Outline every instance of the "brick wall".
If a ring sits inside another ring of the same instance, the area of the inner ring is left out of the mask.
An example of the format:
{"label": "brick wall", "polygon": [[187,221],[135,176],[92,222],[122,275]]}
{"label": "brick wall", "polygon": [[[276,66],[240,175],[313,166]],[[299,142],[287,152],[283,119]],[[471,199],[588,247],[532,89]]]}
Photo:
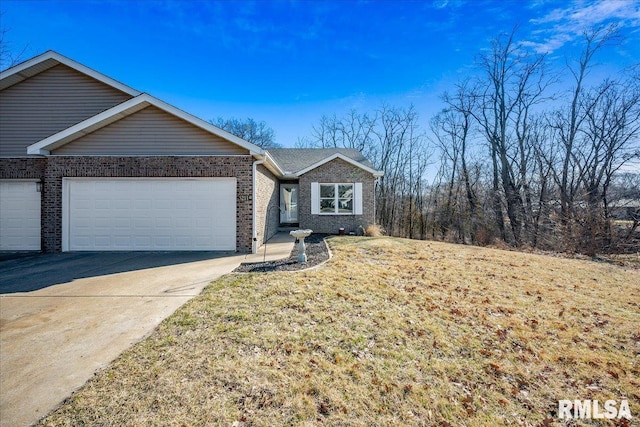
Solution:
{"label": "brick wall", "polygon": [[[334,159],[300,177],[299,184],[299,212],[300,228],[310,228],[315,232],[337,234],[340,227],[345,228],[345,232],[356,231],[360,225],[364,228],[374,223],[374,178],[372,174],[348,163],[341,159]],[[363,215],[311,215],[311,182],[328,183],[348,183],[363,182]]]}
{"label": "brick wall", "polygon": [[26,158],[0,158],[0,179],[43,179],[46,162],[46,158],[42,157],[34,157]]}
{"label": "brick wall", "polygon": [[252,156],[206,157],[176,156],[141,157],[88,157],[52,156],[45,159],[42,217],[43,252],[60,252],[62,240],[62,177],[223,177],[237,177],[237,193],[236,250],[240,252],[250,252],[252,244]]}
{"label": "brick wall", "polygon": [[278,182],[275,176],[262,165],[258,165],[257,169],[256,186],[256,220],[257,226],[258,246],[262,245],[263,243],[276,233],[279,225],[279,189]]}
{"label": "brick wall", "polygon": [[[62,177],[237,177],[237,195],[236,250],[240,252],[250,252],[252,248],[252,156],[201,157],[181,156],[129,157],[97,157],[52,156],[27,158],[0,158],[0,179],[39,179],[43,180],[42,229],[42,247],[44,252],[60,252],[62,242]],[[344,227],[346,232],[355,231],[359,225],[366,227],[374,222],[374,178],[371,174],[340,159],[335,159],[305,174],[299,181],[299,220],[301,228],[310,228],[319,233],[337,233],[340,227]],[[311,215],[311,182],[363,182],[363,215]],[[279,224],[279,210],[274,208],[268,211],[269,226],[266,230],[268,206],[279,206],[279,186],[276,178],[264,166],[259,166],[257,177],[257,220],[258,240],[260,245],[275,232]]]}

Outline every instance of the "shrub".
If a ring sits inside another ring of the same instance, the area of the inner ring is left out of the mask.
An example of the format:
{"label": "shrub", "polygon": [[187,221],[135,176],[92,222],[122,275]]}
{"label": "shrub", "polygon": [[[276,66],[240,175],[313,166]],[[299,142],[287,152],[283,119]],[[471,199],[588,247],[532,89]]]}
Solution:
{"label": "shrub", "polygon": [[379,237],[383,235],[384,231],[380,225],[374,224],[370,224],[372,225],[367,226],[365,230],[365,236],[374,237]]}
{"label": "shrub", "polygon": [[479,246],[488,246],[494,242],[495,238],[491,230],[486,227],[479,227],[475,234],[476,241]]}

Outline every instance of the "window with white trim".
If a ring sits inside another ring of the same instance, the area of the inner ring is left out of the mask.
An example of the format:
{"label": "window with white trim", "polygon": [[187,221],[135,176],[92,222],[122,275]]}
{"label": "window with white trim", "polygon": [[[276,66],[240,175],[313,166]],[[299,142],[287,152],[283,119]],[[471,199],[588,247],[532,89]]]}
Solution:
{"label": "window with white trim", "polygon": [[324,184],[319,184],[320,192],[320,213],[327,214],[353,214],[353,184]]}
{"label": "window with white trim", "polygon": [[311,182],[311,213],[315,215],[362,215],[362,182],[348,183],[325,183]]}

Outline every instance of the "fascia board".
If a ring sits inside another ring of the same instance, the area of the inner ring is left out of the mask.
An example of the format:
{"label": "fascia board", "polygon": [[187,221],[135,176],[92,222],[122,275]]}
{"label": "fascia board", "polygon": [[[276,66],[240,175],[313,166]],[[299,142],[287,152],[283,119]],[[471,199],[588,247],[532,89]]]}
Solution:
{"label": "fascia board", "polygon": [[[0,73],[0,81],[16,74],[19,74],[32,67],[42,62],[52,59],[59,63],[67,66],[123,92],[135,97],[142,93],[122,83],[92,69],[62,55],[54,51],[47,51],[47,52],[23,62]],[[28,78],[30,76],[25,76],[24,79]]]}
{"label": "fascia board", "polygon": [[[110,115],[117,114],[119,109],[125,104],[130,101],[134,103],[144,101],[180,118],[208,132],[223,138],[247,150],[252,154],[263,155],[265,150],[247,141],[221,129],[207,122],[154,97],[140,92],[109,77],[53,51],[49,51],[30,59],[0,73],[0,80],[19,74],[38,64],[51,59],[56,61],[126,93],[134,97],[134,98],[62,131],[28,147],[28,154],[48,154],[46,147],[54,143],[59,143],[59,145],[50,147],[55,148],[67,142],[66,138],[89,126],[94,125]],[[30,76],[24,76],[23,80]]]}
{"label": "fascia board", "polygon": [[27,150],[27,154],[49,154],[51,150],[55,149],[80,137],[136,112],[148,106],[154,106],[166,112],[184,120],[208,132],[228,140],[233,143],[246,149],[254,155],[264,155],[265,151],[259,147],[233,135],[181,110],[147,94],[142,94],[111,108],[29,146]]}
{"label": "fascia board", "polygon": [[296,176],[299,177],[312,170],[316,168],[337,158],[341,159],[352,165],[360,168],[370,173],[375,177],[379,177],[383,175],[383,172],[370,168],[357,161],[350,158],[340,153],[336,153],[310,166],[295,173]]}
{"label": "fascia board", "polygon": [[285,176],[285,173],[275,160],[269,153],[268,150],[264,152],[267,159],[267,163],[268,163],[273,166],[273,167],[277,173],[277,175],[281,177]]}
{"label": "fascia board", "polygon": [[146,94],[140,95],[147,97],[151,104],[196,126],[208,132],[221,137],[241,147],[246,149],[253,155],[264,155],[265,151],[257,145],[253,144],[203,120],[165,102]]}

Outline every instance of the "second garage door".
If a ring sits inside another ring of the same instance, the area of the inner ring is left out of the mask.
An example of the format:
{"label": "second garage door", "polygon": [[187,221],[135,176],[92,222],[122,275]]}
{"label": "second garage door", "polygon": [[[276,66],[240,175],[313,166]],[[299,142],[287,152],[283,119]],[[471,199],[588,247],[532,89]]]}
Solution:
{"label": "second garage door", "polygon": [[65,178],[63,182],[63,251],[110,250],[236,250],[236,178],[181,179],[177,178],[154,179],[77,179]]}
{"label": "second garage door", "polygon": [[0,181],[0,250],[14,251],[27,250],[40,250],[41,232],[41,194],[38,190],[38,184],[34,181]]}

